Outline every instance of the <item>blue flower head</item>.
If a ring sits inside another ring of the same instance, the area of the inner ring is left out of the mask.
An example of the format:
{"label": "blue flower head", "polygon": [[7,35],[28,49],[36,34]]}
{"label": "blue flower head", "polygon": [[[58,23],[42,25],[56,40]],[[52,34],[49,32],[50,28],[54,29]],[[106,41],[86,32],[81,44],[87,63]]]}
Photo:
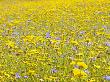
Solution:
{"label": "blue flower head", "polygon": [[105,45],[109,47],[110,47],[110,42],[105,42]]}
{"label": "blue flower head", "polygon": [[110,80],[110,76],[106,76],[108,75],[102,77],[106,80]]}
{"label": "blue flower head", "polygon": [[56,73],[57,72],[56,68],[52,68],[51,71],[51,73]]}
{"label": "blue flower head", "polygon": [[18,72],[17,74],[16,72],[15,77],[17,78],[21,78],[21,77]]}
{"label": "blue flower head", "polygon": [[28,76],[24,76],[24,78],[28,78]]}
{"label": "blue flower head", "polygon": [[46,38],[51,38],[50,33],[51,32],[47,32],[46,34]]}

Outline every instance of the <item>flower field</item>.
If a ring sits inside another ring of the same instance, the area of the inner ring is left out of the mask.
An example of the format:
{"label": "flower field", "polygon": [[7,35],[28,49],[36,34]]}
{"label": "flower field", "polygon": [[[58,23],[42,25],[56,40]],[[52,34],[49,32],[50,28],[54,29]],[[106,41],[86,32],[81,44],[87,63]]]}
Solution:
{"label": "flower field", "polygon": [[110,82],[110,0],[0,0],[0,82]]}

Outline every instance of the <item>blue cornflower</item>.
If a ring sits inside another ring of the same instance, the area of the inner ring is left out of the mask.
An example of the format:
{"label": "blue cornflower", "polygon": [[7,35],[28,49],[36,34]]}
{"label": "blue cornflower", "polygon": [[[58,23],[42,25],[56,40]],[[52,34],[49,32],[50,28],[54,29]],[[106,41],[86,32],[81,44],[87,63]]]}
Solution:
{"label": "blue cornflower", "polygon": [[74,68],[79,68],[79,66],[78,65],[74,65]]}
{"label": "blue cornflower", "polygon": [[108,75],[102,77],[106,80],[110,80],[110,76],[106,76]]}
{"label": "blue cornflower", "polygon": [[21,78],[21,77],[18,72],[17,74],[16,72],[15,77],[17,78]]}
{"label": "blue cornflower", "polygon": [[110,47],[110,42],[105,42],[105,45],[109,47]]}
{"label": "blue cornflower", "polygon": [[60,40],[62,38],[57,37],[56,40]]}
{"label": "blue cornflower", "polygon": [[47,32],[46,34],[46,38],[51,38],[50,33],[51,32]]}
{"label": "blue cornflower", "polygon": [[106,29],[108,27],[104,25],[101,27]]}
{"label": "blue cornflower", "polygon": [[28,78],[28,76],[24,76],[24,78]]}
{"label": "blue cornflower", "polygon": [[84,34],[86,32],[84,31],[80,31],[80,34]]}
{"label": "blue cornflower", "polygon": [[57,68],[52,68],[51,71],[51,73],[56,73],[58,70],[55,69]]}

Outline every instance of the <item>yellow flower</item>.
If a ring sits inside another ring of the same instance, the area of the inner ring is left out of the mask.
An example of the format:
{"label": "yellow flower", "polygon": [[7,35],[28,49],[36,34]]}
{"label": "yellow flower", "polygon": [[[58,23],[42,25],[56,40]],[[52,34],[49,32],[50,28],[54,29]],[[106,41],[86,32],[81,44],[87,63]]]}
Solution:
{"label": "yellow flower", "polygon": [[57,79],[57,77],[49,76],[49,78],[53,79]]}
{"label": "yellow flower", "polygon": [[35,41],[37,42],[42,40],[44,38],[40,36],[36,36],[38,37],[35,37]]}
{"label": "yellow flower", "polygon": [[87,42],[91,42],[91,40],[92,39],[88,38],[84,41]]}
{"label": "yellow flower", "polygon": [[6,73],[3,74],[8,78],[10,78],[10,75]]}
{"label": "yellow flower", "polygon": [[78,66],[83,68],[86,69],[89,67],[83,62],[77,62],[77,64]]}
{"label": "yellow flower", "polygon": [[102,68],[98,65],[95,65],[94,63],[94,67],[98,69]]}
{"label": "yellow flower", "polygon": [[52,78],[46,77],[44,78],[47,80],[52,81]]}
{"label": "yellow flower", "polygon": [[51,39],[52,44],[54,44],[58,42],[57,40]]}
{"label": "yellow flower", "polygon": [[80,77],[84,78],[87,77],[87,74],[83,71],[77,68],[73,69],[74,78],[75,77]]}
{"label": "yellow flower", "polygon": [[30,30],[34,30],[36,28],[34,27],[29,27]]}
{"label": "yellow flower", "polygon": [[15,43],[12,41],[6,41],[6,45],[13,48],[14,46],[15,48]]}
{"label": "yellow flower", "polygon": [[49,76],[50,77],[46,77],[44,78],[50,81],[57,79],[57,77]]}
{"label": "yellow flower", "polygon": [[81,58],[79,59],[73,59],[76,61],[83,61]]}
{"label": "yellow flower", "polygon": [[1,64],[0,63],[0,67],[3,67],[5,65]]}
{"label": "yellow flower", "polygon": [[29,74],[34,75],[35,73],[35,71],[33,70],[29,70],[28,72]]}
{"label": "yellow flower", "polygon": [[87,81],[88,82],[95,82],[97,81],[93,78],[92,78]]}
{"label": "yellow flower", "polygon": [[110,66],[106,67],[108,68],[105,68],[106,71],[110,71]]}
{"label": "yellow flower", "polygon": [[105,33],[103,32],[96,32],[97,35],[103,35]]}
{"label": "yellow flower", "polygon": [[26,35],[28,36],[23,36],[24,43],[25,42],[33,42],[34,41],[34,37],[36,36],[32,35]]}
{"label": "yellow flower", "polygon": [[73,66],[77,63],[74,61],[73,61],[69,64]]}
{"label": "yellow flower", "polygon": [[105,34],[106,38],[109,39],[110,39],[110,34]]}
{"label": "yellow flower", "polygon": [[40,54],[41,49],[39,47],[38,49],[34,49],[30,50],[27,51],[27,55],[31,56],[30,55]]}
{"label": "yellow flower", "polygon": [[76,46],[80,44],[78,42],[71,39],[70,42],[71,43],[74,45],[76,45]]}
{"label": "yellow flower", "polygon": [[4,31],[0,29],[0,33],[2,33]]}
{"label": "yellow flower", "polygon": [[73,81],[75,81],[75,78],[73,77],[70,79]]}

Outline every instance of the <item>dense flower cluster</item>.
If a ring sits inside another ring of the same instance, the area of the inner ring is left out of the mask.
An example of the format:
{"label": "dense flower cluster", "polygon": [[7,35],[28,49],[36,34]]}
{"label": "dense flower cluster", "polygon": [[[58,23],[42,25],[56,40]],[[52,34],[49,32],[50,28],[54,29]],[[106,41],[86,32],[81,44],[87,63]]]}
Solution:
{"label": "dense flower cluster", "polygon": [[105,82],[110,80],[110,0],[0,0],[0,82]]}

